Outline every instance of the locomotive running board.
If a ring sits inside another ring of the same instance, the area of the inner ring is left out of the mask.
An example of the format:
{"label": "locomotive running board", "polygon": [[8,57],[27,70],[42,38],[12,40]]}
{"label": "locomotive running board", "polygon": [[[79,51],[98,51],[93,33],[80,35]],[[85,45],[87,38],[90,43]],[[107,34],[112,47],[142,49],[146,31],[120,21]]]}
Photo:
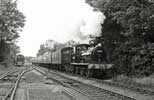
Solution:
{"label": "locomotive running board", "polygon": [[109,69],[114,65],[112,64],[98,64],[84,63],[71,63],[71,65],[75,65],[78,66],[76,65],[81,66],[87,66],[88,69]]}
{"label": "locomotive running board", "polygon": [[85,65],[85,66],[90,64],[88,63],[71,63],[71,65]]}

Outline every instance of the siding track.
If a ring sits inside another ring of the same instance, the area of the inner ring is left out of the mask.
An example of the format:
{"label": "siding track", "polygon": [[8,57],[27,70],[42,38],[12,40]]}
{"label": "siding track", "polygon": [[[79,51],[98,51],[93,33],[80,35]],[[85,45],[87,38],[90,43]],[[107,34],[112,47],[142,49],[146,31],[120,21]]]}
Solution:
{"label": "siding track", "polygon": [[23,76],[23,74],[33,69],[31,68],[26,69],[28,68],[20,70],[19,69],[17,70],[12,71],[8,71],[0,76],[0,82],[1,80],[0,89],[0,94],[1,92],[0,96],[0,100],[14,100],[14,99],[18,85],[22,76]]}

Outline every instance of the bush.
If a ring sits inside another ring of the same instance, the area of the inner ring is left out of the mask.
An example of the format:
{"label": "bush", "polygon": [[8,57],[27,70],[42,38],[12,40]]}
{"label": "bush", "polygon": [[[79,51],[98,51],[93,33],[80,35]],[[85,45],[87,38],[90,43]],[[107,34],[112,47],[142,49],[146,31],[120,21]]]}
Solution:
{"label": "bush", "polygon": [[135,56],[133,56],[132,64],[135,66],[133,66],[136,72],[136,74],[144,75],[148,76],[152,74],[154,71],[154,43],[148,43],[148,44],[141,46],[143,47],[138,48],[138,53],[137,51]]}
{"label": "bush", "polygon": [[145,44],[142,46],[134,46],[130,43],[131,44],[127,43],[129,44],[123,44],[118,47],[115,51],[114,56],[114,62],[116,66],[117,72],[119,74],[126,74],[128,76],[133,76],[131,75],[140,76],[147,76],[151,75],[154,71],[154,44],[152,43]]}

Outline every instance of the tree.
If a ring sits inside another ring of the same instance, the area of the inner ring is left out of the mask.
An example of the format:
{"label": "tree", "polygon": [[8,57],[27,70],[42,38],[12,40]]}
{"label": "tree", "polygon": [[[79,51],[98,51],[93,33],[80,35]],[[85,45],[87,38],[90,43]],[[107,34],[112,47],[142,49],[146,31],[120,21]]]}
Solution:
{"label": "tree", "polygon": [[44,53],[49,52],[53,52],[60,49],[64,47],[73,46],[77,44],[79,44],[79,43],[73,40],[70,40],[63,44],[64,43],[60,43],[56,41],[50,39],[49,38],[46,42],[40,45],[40,49],[38,51],[37,56],[43,55]]}
{"label": "tree", "polygon": [[53,52],[65,46],[64,45],[64,44],[57,42],[53,40],[49,40],[51,39],[48,40],[44,43],[40,45],[40,49],[38,51],[37,56],[43,55],[44,53],[49,52]]}
{"label": "tree", "polygon": [[73,40],[70,40],[68,41],[63,45],[68,46],[73,46],[79,44],[79,43]]}
{"label": "tree", "polygon": [[41,43],[40,48],[38,51],[37,56],[43,55],[46,51],[44,44],[42,44]]}
{"label": "tree", "polygon": [[[4,60],[10,59],[11,55],[11,50],[15,50],[13,51],[14,53],[19,50],[17,49],[18,47],[16,49],[16,44],[15,43],[17,42],[15,42],[19,36],[19,32],[21,32],[23,27],[24,27],[25,17],[17,8],[17,6],[16,2],[3,2],[0,13],[0,57],[1,61],[6,61]],[[14,45],[15,47],[13,47]]]}

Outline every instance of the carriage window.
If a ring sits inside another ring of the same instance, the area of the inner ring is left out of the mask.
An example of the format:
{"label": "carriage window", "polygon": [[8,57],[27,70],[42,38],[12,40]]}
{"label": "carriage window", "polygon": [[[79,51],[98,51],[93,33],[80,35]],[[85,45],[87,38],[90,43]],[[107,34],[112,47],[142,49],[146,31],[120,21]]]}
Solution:
{"label": "carriage window", "polygon": [[84,45],[80,46],[78,46],[77,49],[79,51],[83,50],[87,50],[88,48],[88,46]]}
{"label": "carriage window", "polygon": [[81,47],[77,47],[77,50],[81,50]]}
{"label": "carriage window", "polygon": [[83,45],[82,50],[87,50],[87,48],[88,47],[84,46]]}

